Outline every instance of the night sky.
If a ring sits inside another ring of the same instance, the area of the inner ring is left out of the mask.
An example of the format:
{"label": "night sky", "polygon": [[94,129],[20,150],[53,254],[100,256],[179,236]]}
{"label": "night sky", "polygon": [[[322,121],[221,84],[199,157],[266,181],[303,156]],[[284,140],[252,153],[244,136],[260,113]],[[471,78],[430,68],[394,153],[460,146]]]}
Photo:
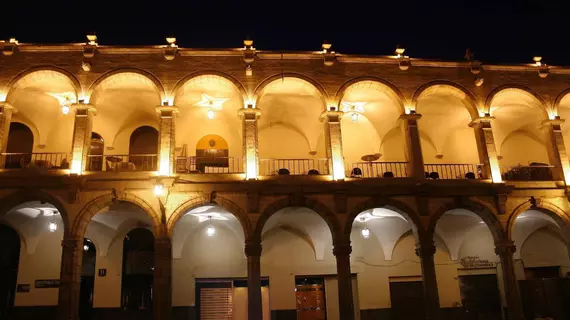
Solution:
{"label": "night sky", "polygon": [[21,42],[47,43],[84,42],[86,33],[95,32],[101,45],[143,45],[164,44],[166,35],[176,36],[179,46],[205,48],[241,47],[244,37],[250,36],[258,50],[319,50],[324,39],[331,42],[335,51],[343,53],[391,55],[398,43],[406,48],[406,54],[412,57],[463,61],[466,47],[475,53],[475,58],[485,63],[530,63],[535,55],[543,56],[543,62],[554,65],[570,65],[570,1],[493,1],[489,0],[473,1],[397,1],[363,1],[347,0],[341,5],[335,1],[268,1],[263,2],[185,1],[105,1],[90,0],[59,2],[44,1],[40,2],[14,1],[1,5],[4,19],[0,21],[0,40],[15,37]]}

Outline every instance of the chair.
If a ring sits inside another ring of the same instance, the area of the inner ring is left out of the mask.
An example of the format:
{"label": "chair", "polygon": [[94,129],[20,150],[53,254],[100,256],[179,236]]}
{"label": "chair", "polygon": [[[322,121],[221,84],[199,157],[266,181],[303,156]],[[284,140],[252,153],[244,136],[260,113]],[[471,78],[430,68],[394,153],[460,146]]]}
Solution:
{"label": "chair", "polygon": [[352,169],[351,173],[351,177],[361,177],[362,175],[362,170],[360,168],[356,167]]}
{"label": "chair", "polygon": [[472,172],[468,172],[465,174],[465,178],[468,179],[476,179],[475,173]]}
{"label": "chair", "polygon": [[429,175],[430,178],[435,180],[438,179],[439,179],[439,175],[438,172],[431,172]]}
{"label": "chair", "polygon": [[393,172],[389,171],[385,172],[384,171],[383,178],[393,178],[394,176]]}
{"label": "chair", "polygon": [[314,169],[312,169],[308,171],[308,175],[318,175],[320,174],[318,170]]}
{"label": "chair", "polygon": [[290,171],[289,170],[285,168],[282,168],[278,170],[278,175],[289,175],[290,173]]}

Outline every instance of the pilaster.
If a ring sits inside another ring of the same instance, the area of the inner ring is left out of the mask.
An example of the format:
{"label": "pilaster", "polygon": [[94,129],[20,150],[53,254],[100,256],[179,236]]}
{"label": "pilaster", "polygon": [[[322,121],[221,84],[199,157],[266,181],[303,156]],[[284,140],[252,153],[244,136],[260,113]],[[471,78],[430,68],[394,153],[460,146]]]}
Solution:
{"label": "pilaster", "polygon": [[247,241],[245,247],[245,253],[247,257],[248,269],[248,320],[263,320],[262,307],[261,282],[260,259],[262,248],[261,244],[257,241]]}
{"label": "pilaster", "polygon": [[159,144],[158,156],[159,160],[159,174],[162,176],[170,176],[174,174],[175,158],[175,118],[179,111],[177,107],[173,106],[157,106],[156,111],[160,117]]}
{"label": "pilaster", "polygon": [[87,169],[88,161],[88,157],[90,149],[92,130],[93,117],[96,113],[96,110],[93,105],[87,104],[73,104],[72,107],[75,111],[75,116],[73,137],[72,146],[72,152],[71,173],[80,174]]}
{"label": "pilaster", "polygon": [[495,243],[495,252],[499,257],[501,262],[507,307],[508,310],[506,319],[511,320],[524,320],[518,284],[515,271],[515,266],[513,256],[516,250],[516,247],[513,241],[502,241],[504,242]]}
{"label": "pilaster", "polygon": [[406,151],[408,163],[408,176],[418,179],[425,179],[425,173],[423,157],[417,120],[421,119],[422,116],[413,111],[408,114],[402,114],[400,118],[403,122],[403,128],[405,132],[406,146]]}
{"label": "pilaster", "polygon": [[167,320],[171,319],[172,299],[172,243],[170,237],[164,236],[155,239],[154,249],[155,259],[153,300],[154,306],[154,320]]}
{"label": "pilaster", "polygon": [[354,306],[353,302],[352,279],[350,263],[350,255],[352,251],[350,244],[346,243],[337,244],[334,245],[333,252],[336,258],[339,301],[339,305],[340,319],[347,320],[354,320]]}
{"label": "pilaster", "polygon": [[334,180],[343,180],[345,177],[345,172],[342,142],[341,126],[340,121],[344,112],[336,111],[326,111],[321,114],[320,118],[324,123],[327,158],[329,161],[329,170]]}
{"label": "pilaster", "polygon": [[[6,102],[0,102],[0,154],[6,153],[6,147],[7,145],[10,128],[11,119],[13,114],[17,113],[17,109],[10,104]],[[3,155],[0,158],[0,168],[4,168],[6,159]]]}
{"label": "pilaster", "polygon": [[550,141],[548,148],[551,165],[554,165],[553,175],[555,180],[564,180],[567,185],[570,184],[570,165],[569,160],[564,142],[561,125],[565,121],[557,117],[555,119],[546,121],[542,124],[547,127]]}
{"label": "pilaster", "polygon": [[60,283],[58,301],[58,320],[79,320],[79,301],[81,281],[81,274],[83,247],[83,238],[69,235],[64,235],[62,242],[62,255],[60,275]]}
{"label": "pilaster", "polygon": [[422,271],[423,283],[426,310],[426,320],[435,320],[440,319],[440,305],[435,266],[434,257],[436,250],[436,248],[432,240],[417,244],[416,250],[416,254],[420,259]]}
{"label": "pilaster", "polygon": [[493,182],[501,182],[502,180],[499,163],[497,155],[495,142],[491,124],[491,120],[495,119],[487,114],[484,117],[476,119],[469,124],[474,129],[480,162],[483,166],[483,177],[486,179],[492,179]]}
{"label": "pilaster", "polygon": [[257,179],[259,172],[258,138],[258,120],[261,115],[261,110],[250,105],[249,107],[240,109],[238,113],[243,119],[242,125],[245,165],[246,179]]}

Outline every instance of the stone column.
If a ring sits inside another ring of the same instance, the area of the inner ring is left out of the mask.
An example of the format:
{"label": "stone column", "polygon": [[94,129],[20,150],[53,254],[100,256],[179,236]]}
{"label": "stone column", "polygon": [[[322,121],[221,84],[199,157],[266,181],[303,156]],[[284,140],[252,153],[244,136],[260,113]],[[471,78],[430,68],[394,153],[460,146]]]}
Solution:
{"label": "stone column", "polygon": [[336,257],[338,286],[339,304],[340,319],[347,320],[354,320],[354,306],[353,302],[352,279],[350,264],[350,256],[352,249],[349,243],[344,243],[340,244],[334,244],[333,253]]}
{"label": "stone column", "polygon": [[257,179],[259,172],[258,138],[258,124],[257,122],[261,114],[261,110],[250,105],[246,108],[242,108],[237,112],[243,119],[242,127],[243,131],[243,137],[244,155],[246,179]]}
{"label": "stone column", "polygon": [[406,145],[406,151],[408,163],[407,168],[409,177],[413,177],[417,179],[425,179],[425,171],[422,151],[421,147],[419,131],[417,122],[422,116],[413,111],[409,114],[404,114],[399,117],[403,122],[403,128],[405,133]]}
{"label": "stone column", "polygon": [[492,179],[493,182],[501,182],[502,180],[499,163],[497,155],[493,132],[491,126],[491,122],[494,118],[487,114],[483,117],[473,120],[469,125],[474,128],[474,129],[480,162],[483,166],[483,179]]}
{"label": "stone column", "polygon": [[88,157],[90,149],[92,130],[93,117],[96,113],[96,109],[92,105],[86,104],[73,104],[72,107],[75,111],[74,132],[73,131],[72,150],[71,173],[76,174],[80,174],[88,169]]}
{"label": "stone column", "polygon": [[62,242],[62,257],[60,275],[60,284],[58,302],[58,320],[77,320],[79,317],[79,303],[83,245],[83,238],[78,236],[64,235]]}
{"label": "stone column", "polygon": [[558,115],[555,119],[546,121],[542,124],[547,127],[550,142],[548,146],[549,152],[550,163],[555,166],[553,173],[553,178],[556,180],[564,180],[568,186],[570,183],[570,166],[568,157],[562,134],[561,125],[564,121]]}
{"label": "stone column", "polygon": [[260,258],[262,250],[261,244],[258,242],[246,242],[245,253],[247,257],[248,269],[248,320],[262,320],[262,306],[261,283]]}
{"label": "stone column", "polygon": [[179,111],[177,107],[173,106],[159,106],[155,108],[160,118],[159,143],[158,157],[159,165],[159,174],[162,176],[172,176],[175,172],[175,119],[176,115]]}
{"label": "stone column", "polygon": [[154,320],[167,320],[171,319],[172,301],[172,248],[171,239],[167,236],[155,238],[154,251],[154,279],[153,294],[154,316]]}
{"label": "stone column", "polygon": [[416,255],[420,258],[422,273],[426,313],[426,320],[435,320],[440,319],[440,305],[434,258],[436,248],[432,240],[425,241],[416,245]]}
{"label": "stone column", "polygon": [[333,180],[343,180],[345,177],[345,172],[342,142],[341,126],[340,121],[344,112],[336,111],[326,111],[321,114],[320,118],[324,123],[327,158],[329,162],[329,171],[332,176]]}
{"label": "stone column", "polygon": [[513,241],[506,241],[495,244],[495,252],[499,257],[501,262],[507,307],[507,319],[512,320],[524,320],[520,298],[518,283],[516,278],[515,269],[515,265],[513,256],[516,250],[516,247]]}
{"label": "stone column", "polygon": [[[11,120],[13,114],[17,113],[17,109],[16,109],[10,104],[6,102],[0,102],[0,154],[6,153],[6,148],[7,144]],[[0,168],[4,168],[6,159],[3,155],[0,158]]]}

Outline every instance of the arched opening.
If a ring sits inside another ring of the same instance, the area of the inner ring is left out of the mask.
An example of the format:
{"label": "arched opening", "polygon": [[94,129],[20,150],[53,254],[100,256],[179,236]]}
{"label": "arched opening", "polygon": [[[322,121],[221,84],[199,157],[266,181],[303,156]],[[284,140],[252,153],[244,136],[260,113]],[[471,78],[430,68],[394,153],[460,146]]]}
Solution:
{"label": "arched opening", "polygon": [[94,288],[96,268],[96,259],[97,255],[95,246],[91,240],[85,238],[83,245],[83,253],[82,260],[80,292],[79,307],[79,315],[81,319],[89,319],[92,314],[94,292]]}
{"label": "arched opening", "polygon": [[0,318],[5,319],[10,319],[12,315],[12,309],[14,306],[16,290],[20,252],[20,238],[17,231],[7,225],[0,223],[0,242],[2,245],[0,248]]}
{"label": "arched opening", "polygon": [[145,228],[136,228],[127,233],[123,241],[123,267],[122,290],[122,304],[124,308],[130,311],[135,311],[140,310],[144,311],[152,309],[153,301],[152,293],[153,289],[154,259],[154,237],[151,231]]}
{"label": "arched opening", "polygon": [[547,119],[544,103],[531,93],[525,90],[517,88],[508,88],[500,91],[495,94],[489,104],[491,115],[496,119],[493,123],[493,132],[502,174],[504,180],[553,180],[552,164],[554,163],[551,143],[549,139],[549,133],[541,123]]}
{"label": "arched opening", "polygon": [[174,91],[174,104],[178,107],[179,111],[176,122],[188,125],[176,125],[177,147],[181,146],[180,153],[177,153],[177,173],[185,173],[195,171],[196,157],[200,157],[199,153],[194,153],[194,147],[206,136],[216,136],[223,137],[227,144],[228,153],[224,156],[228,158],[229,165],[227,169],[223,167],[214,167],[213,173],[243,173],[242,119],[238,116],[238,110],[244,107],[244,97],[241,91],[232,80],[224,76],[212,74],[206,74],[193,77],[180,83]]}
{"label": "arched opening", "polygon": [[93,216],[88,225],[84,237],[90,240],[89,246],[93,245],[96,250],[92,252],[96,255],[94,270],[98,270],[94,280],[94,287],[92,303],[93,313],[102,318],[114,316],[113,311],[122,310],[121,316],[148,319],[152,318],[152,295],[154,260],[154,237],[151,231],[153,227],[153,221],[150,215],[138,206],[130,202],[122,201],[115,201],[106,206]]}
{"label": "arched opening", "polygon": [[340,105],[340,111],[345,112],[341,121],[343,149],[347,176],[371,178],[388,176],[401,177],[407,177],[405,147],[405,140],[399,118],[403,112],[403,103],[400,97],[393,89],[382,83],[376,81],[366,80],[351,84],[344,92]]}
{"label": "arched opening", "polygon": [[195,150],[196,157],[183,157],[182,159],[178,158],[177,165],[180,166],[179,172],[219,173],[237,173],[244,172],[243,163],[242,159],[228,157],[230,152],[228,143],[223,137],[216,135],[206,135],[197,142]]}
{"label": "arched opening", "polygon": [[570,310],[567,304],[570,298],[570,287],[569,274],[570,270],[569,243],[570,232],[568,226],[561,221],[556,215],[537,210],[530,209],[517,216],[512,227],[511,237],[515,243],[517,250],[515,254],[515,270],[519,285],[525,318],[529,319],[542,318],[565,319],[570,316]]}
{"label": "arched opening", "polygon": [[[5,263],[11,264],[10,271],[2,272],[3,280],[0,281],[0,287],[9,286],[10,291],[15,289],[15,296],[9,296],[4,289],[0,292],[6,300],[1,301],[2,308],[6,305],[13,306],[11,314],[14,319],[33,317],[55,318],[57,310],[62,251],[62,243],[64,232],[64,220],[56,207],[48,202],[40,201],[25,201],[0,215],[0,250],[4,258],[13,257]],[[19,256],[19,261],[14,260]],[[17,274],[17,278],[11,278]]]}
{"label": "arched opening", "polygon": [[[417,239],[414,233],[414,225],[406,215],[388,207],[380,207],[362,211],[354,220],[350,236],[353,251],[351,257],[352,270],[358,273],[358,290],[360,310],[366,310],[377,318],[387,311],[391,313],[394,319],[420,319],[425,317],[425,304],[421,265],[419,259],[415,253]],[[415,308],[409,308],[411,304]]]}
{"label": "arched opening", "polygon": [[[261,259],[261,275],[269,277],[270,285],[270,306],[272,311],[277,317],[294,318],[296,313],[301,319],[338,319],[339,315],[338,305],[338,285],[336,265],[336,260],[332,253],[332,234],[327,224],[323,218],[311,209],[304,207],[287,207],[276,212],[269,218],[263,227],[261,239],[263,249]],[[358,294],[354,294],[355,306],[358,307]],[[357,291],[356,280],[353,279],[353,290]]]}
{"label": "arched opening", "polygon": [[436,271],[440,297],[441,308],[454,308],[455,313],[469,319],[483,319],[498,320],[503,319],[502,310],[506,305],[502,281],[502,271],[499,258],[494,251],[495,245],[494,237],[489,227],[481,217],[469,210],[457,208],[447,211],[439,218],[435,227],[434,237],[436,242],[441,240],[441,254],[436,253]]}
{"label": "arched opening", "polygon": [[324,98],[319,90],[308,81],[293,77],[284,77],[273,81],[266,85],[259,95],[256,107],[261,109],[263,113],[259,121],[259,146],[260,164],[259,173],[263,176],[269,175],[286,174],[300,175],[307,174],[328,174],[329,169],[325,147],[323,126],[319,119],[320,115],[325,109]]}
{"label": "arched opening", "polygon": [[103,169],[104,140],[97,132],[92,132],[91,137],[89,154],[88,167],[88,171],[102,171]]}
{"label": "arched opening", "polygon": [[[242,226],[235,216],[220,206],[211,204],[198,207],[191,210],[184,214],[174,227],[172,244],[173,248],[173,306],[195,314],[196,318],[210,320],[226,318],[240,320],[248,320],[247,291],[247,262],[244,252],[245,237]],[[269,320],[268,297],[265,293],[262,308],[265,319]],[[267,281],[263,280],[263,293],[267,291]]]}
{"label": "arched opening", "polygon": [[419,122],[420,136],[423,158],[425,165],[426,176],[435,179],[476,179],[482,176],[477,145],[474,130],[469,125],[472,120],[474,109],[473,103],[465,92],[451,85],[437,84],[424,89],[419,95],[416,101],[416,112],[423,116]]}
{"label": "arched opening", "polygon": [[29,166],[32,159],[32,155],[34,142],[34,138],[33,133],[29,127],[22,123],[16,122],[12,122],[10,125],[6,149],[5,168],[8,169],[23,168]]}
{"label": "arched opening", "polygon": [[105,156],[106,162],[107,170],[118,171],[157,171],[157,159],[159,139],[159,133],[154,127],[148,126],[142,126],[135,129],[131,134],[129,140],[129,156],[123,156],[118,155],[114,156]]}

